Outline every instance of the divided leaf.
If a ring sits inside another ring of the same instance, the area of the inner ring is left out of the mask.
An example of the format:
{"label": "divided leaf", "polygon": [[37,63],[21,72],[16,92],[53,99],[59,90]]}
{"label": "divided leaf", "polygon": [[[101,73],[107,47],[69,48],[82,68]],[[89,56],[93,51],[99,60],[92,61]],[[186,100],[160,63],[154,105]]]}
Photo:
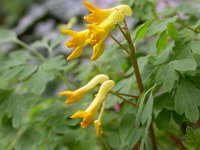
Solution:
{"label": "divided leaf", "polygon": [[2,44],[13,41],[17,39],[17,37],[14,31],[9,30],[4,28],[1,28],[0,31],[0,44]]}
{"label": "divided leaf", "polygon": [[58,70],[65,64],[65,60],[64,60],[62,55],[59,55],[53,58],[48,60],[43,64],[42,64],[41,68],[42,66],[42,69],[47,70]]}
{"label": "divided leaf", "polygon": [[175,96],[175,109],[177,113],[182,114],[184,113],[186,117],[189,121],[194,123],[198,120],[199,116],[199,111],[198,107],[200,106],[200,90],[195,87],[192,83],[185,79],[182,79],[178,85],[177,90]]}
{"label": "divided leaf", "polygon": [[147,31],[147,36],[149,37],[158,33],[160,33],[167,29],[167,27],[168,23],[173,22],[175,22],[177,18],[177,16],[175,16],[171,18],[161,19],[157,21],[157,20],[151,23],[151,24]]}
{"label": "divided leaf", "polygon": [[200,130],[196,130],[191,128],[192,127],[187,127],[186,131],[186,135],[184,137],[183,141],[183,145],[189,150],[198,150],[200,147]]}
{"label": "divided leaf", "polygon": [[166,66],[160,68],[157,74],[156,78],[156,82],[159,84],[163,84],[163,88],[167,91],[169,92],[174,88],[176,80],[177,82],[179,78],[178,74],[173,68],[171,64],[169,64],[165,65]]}
{"label": "divided leaf", "polygon": [[160,112],[157,117],[156,120],[156,124],[159,129],[163,130],[167,128],[169,124],[171,117],[171,112],[168,110],[164,109],[161,111]]}
{"label": "divided leaf", "polygon": [[6,115],[10,118],[11,116],[12,120],[12,126],[15,128],[17,128],[22,124],[25,112],[26,104],[25,100],[23,96],[18,94],[12,93],[11,95],[4,99],[1,105],[0,106],[1,114],[0,118],[4,117],[4,115]]}
{"label": "divided leaf", "polygon": [[180,60],[175,60],[171,62],[172,65],[175,70],[180,71],[194,71],[196,69],[197,65],[195,60],[193,59],[182,59]]}
{"label": "divided leaf", "polygon": [[31,82],[30,80],[30,84],[28,88],[29,92],[39,95],[41,95],[45,89],[46,85],[49,81],[53,80],[54,76],[53,72],[49,71],[44,71],[44,70],[40,68],[32,77]]}

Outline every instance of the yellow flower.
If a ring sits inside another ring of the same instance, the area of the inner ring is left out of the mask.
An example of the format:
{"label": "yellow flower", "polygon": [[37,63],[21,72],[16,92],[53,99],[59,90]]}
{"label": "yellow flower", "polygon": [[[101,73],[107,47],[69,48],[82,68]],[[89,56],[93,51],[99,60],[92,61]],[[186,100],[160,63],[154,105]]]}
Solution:
{"label": "yellow flower", "polygon": [[69,104],[79,100],[89,91],[93,88],[98,84],[102,84],[105,81],[109,79],[110,78],[106,75],[102,74],[95,76],[93,79],[84,86],[74,91],[64,91],[59,93],[59,95],[64,96],[68,96],[69,98],[64,102],[67,104]]}
{"label": "yellow flower", "polygon": [[[71,118],[83,118],[83,121],[81,123],[81,127],[84,128],[91,124],[94,119],[95,116],[99,108],[102,104],[106,98],[108,92],[111,90],[115,83],[111,80],[108,80],[104,82],[101,86],[98,93],[97,94],[95,98],[89,106],[85,111],[81,110],[78,111],[71,116]],[[99,131],[100,133],[100,128]]]}
{"label": "yellow flower", "polygon": [[107,37],[113,28],[116,24],[116,23],[120,22],[124,20],[124,15],[119,11],[115,11],[101,23],[99,25],[93,24],[89,24],[85,26],[89,29],[89,32],[90,38],[86,41],[92,45],[94,45],[93,50],[93,54],[91,58],[91,60],[95,60],[100,57],[104,50],[105,46],[104,47],[104,42]]}
{"label": "yellow flower", "polygon": [[116,7],[108,9],[101,9],[99,8],[87,1],[84,1],[84,3],[89,11],[92,12],[92,13],[84,17],[84,19],[88,22],[92,23],[99,24],[105,20],[110,14],[116,11],[121,11],[125,16],[129,16],[132,15],[132,11],[130,7],[127,5],[120,5]]}
{"label": "yellow flower", "polygon": [[86,44],[87,45],[86,39],[87,41],[88,37],[89,30],[85,29],[87,30],[79,31],[81,32],[77,32],[70,30],[62,30],[63,33],[68,35],[73,37],[72,38],[72,39],[66,42],[65,41],[65,45],[69,48],[73,48],[76,47],[74,51],[68,56],[67,60],[71,60],[78,57],[82,54],[83,48]]}
{"label": "yellow flower", "polygon": [[86,1],[84,1],[84,3],[88,9],[92,13],[84,17],[86,21],[92,23],[85,26],[89,29],[87,29],[79,32],[77,32],[70,30],[63,30],[63,33],[73,37],[73,38],[64,44],[69,48],[75,48],[75,49],[70,55],[67,59],[67,60],[71,60],[78,57],[82,54],[83,49],[84,45],[85,47],[88,43],[93,46],[93,53],[91,59],[91,60],[95,60],[99,58],[102,54],[105,48],[104,40],[106,39],[109,34],[116,24],[117,23],[121,22],[124,20],[125,16],[129,16],[132,15],[132,11],[130,7],[127,5],[121,5],[108,9],[101,9],[90,3]]}
{"label": "yellow flower", "polygon": [[97,137],[101,136],[101,135],[103,132],[101,122],[100,120],[95,120],[94,122],[96,130],[96,135]]}

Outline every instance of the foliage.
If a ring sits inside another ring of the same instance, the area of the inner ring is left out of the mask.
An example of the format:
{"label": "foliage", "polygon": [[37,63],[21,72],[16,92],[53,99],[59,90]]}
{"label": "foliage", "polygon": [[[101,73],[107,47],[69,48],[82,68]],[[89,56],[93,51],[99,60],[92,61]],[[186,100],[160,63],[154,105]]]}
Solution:
{"label": "foliage", "polygon": [[[86,95],[76,106],[64,104],[65,98],[61,98],[57,94],[60,90],[67,89],[74,90],[84,85],[94,76],[101,73],[107,74],[116,84],[113,91],[120,93],[124,93],[134,95],[139,95],[138,87],[131,61],[127,54],[116,43],[108,44],[106,49],[101,58],[96,61],[91,62],[89,59],[91,49],[85,49],[83,58],[72,61],[66,61],[66,51],[63,53],[60,46],[64,39],[62,35],[58,36],[54,39],[44,37],[40,39],[34,38],[26,43],[22,36],[17,35],[14,31],[4,27],[13,25],[22,13],[18,12],[12,21],[11,14],[0,29],[0,131],[0,149],[15,150],[44,149],[82,150],[105,149],[129,150],[137,145],[141,149],[152,149],[150,133],[149,129],[153,124],[158,149],[176,149],[183,147],[190,150],[194,150],[200,147],[199,115],[200,97],[200,34],[199,9],[194,9],[192,3],[196,3],[195,1],[187,2],[182,2],[178,7],[166,6],[162,12],[156,12],[157,1],[153,0],[130,1],[126,0],[120,2],[129,4],[135,13],[129,19],[135,19],[135,26],[130,30],[132,38],[136,47],[138,64],[144,86],[144,92],[137,98],[127,98],[126,101],[113,93],[109,93],[106,102],[106,107],[102,123],[104,132],[101,138],[95,138],[95,129],[91,126],[86,129],[80,129],[80,120],[73,120],[69,117],[78,109],[82,109],[87,108],[97,91]],[[24,1],[22,6],[24,10],[33,1],[27,2]],[[120,39],[121,43],[128,49],[128,45],[124,39]],[[179,13],[184,13],[188,19],[182,19]],[[3,11],[9,10],[9,15],[13,11],[6,6]],[[4,2],[8,5],[15,5],[10,2]],[[183,142],[177,144],[176,139]],[[133,107],[130,103],[130,102],[138,107]],[[181,128],[187,125],[187,129]]]}

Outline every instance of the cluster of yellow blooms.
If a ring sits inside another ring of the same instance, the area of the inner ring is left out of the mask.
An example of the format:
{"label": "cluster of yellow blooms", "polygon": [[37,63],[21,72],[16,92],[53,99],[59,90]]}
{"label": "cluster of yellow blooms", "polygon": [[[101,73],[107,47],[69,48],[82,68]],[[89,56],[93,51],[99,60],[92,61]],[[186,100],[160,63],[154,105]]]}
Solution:
{"label": "cluster of yellow blooms", "polygon": [[93,48],[93,53],[91,59],[91,60],[95,60],[99,58],[103,52],[105,48],[105,46],[104,42],[107,37],[116,24],[123,21],[125,17],[125,16],[129,16],[132,15],[132,11],[130,7],[127,5],[120,5],[113,8],[107,9],[101,9],[97,7],[86,1],[84,1],[84,3],[89,11],[92,13],[88,15],[83,18],[90,24],[86,24],[86,29],[82,31],[78,32],[76,32],[72,30],[62,30],[63,33],[68,35],[72,37],[72,39],[71,39],[64,44],[69,48],[75,48],[75,50],[69,55],[67,59],[71,60],[78,57],[82,54],[83,48],[85,45],[89,44],[94,47]]}
{"label": "cluster of yellow blooms", "polygon": [[[122,22],[126,16],[131,16],[132,12],[131,8],[127,5],[120,5],[116,7],[108,9],[101,9],[97,7],[86,1],[83,2],[91,13],[83,18],[90,23],[86,25],[86,29],[82,31],[78,32],[71,30],[62,30],[63,33],[73,37],[64,44],[69,48],[75,48],[75,50],[69,55],[67,59],[71,60],[78,57],[82,54],[83,47],[88,44],[93,46],[93,52],[91,60],[95,60],[99,58],[103,52],[105,48],[104,42],[106,38],[117,23]],[[92,102],[89,106],[85,111],[81,110],[78,111],[71,116],[71,118],[83,118],[83,121],[81,123],[81,127],[84,128],[91,124],[95,118],[95,116],[100,106],[103,105],[98,119],[94,121],[95,126],[96,130],[96,135],[98,136],[102,135],[101,120],[104,109],[105,100],[108,92],[111,90],[115,83],[113,80],[109,80],[109,76],[101,74],[94,77],[89,83],[82,87],[74,91],[64,91],[59,93],[59,95],[69,97],[65,103],[68,104],[75,102],[79,100],[89,91],[94,88],[97,84],[101,84],[100,88],[97,94]]]}
{"label": "cluster of yellow blooms", "polygon": [[[71,116],[71,118],[83,118],[83,120],[81,123],[81,127],[84,128],[91,124],[94,119],[97,112],[100,106],[104,103],[108,92],[111,90],[115,83],[113,80],[109,80],[109,78],[107,75],[101,74],[96,76],[89,82],[84,86],[74,91],[64,91],[59,93],[59,95],[63,96],[67,96],[69,97],[66,101],[65,103],[68,104],[75,102],[81,99],[85,94],[96,86],[96,85],[101,84],[99,91],[96,96],[95,98],[89,106],[85,111],[81,110],[78,111]],[[96,129],[97,132],[96,133],[97,136],[100,136],[102,132],[101,124],[100,120],[101,122],[102,114],[104,109],[102,106],[102,110],[97,120],[94,121],[94,122]]]}

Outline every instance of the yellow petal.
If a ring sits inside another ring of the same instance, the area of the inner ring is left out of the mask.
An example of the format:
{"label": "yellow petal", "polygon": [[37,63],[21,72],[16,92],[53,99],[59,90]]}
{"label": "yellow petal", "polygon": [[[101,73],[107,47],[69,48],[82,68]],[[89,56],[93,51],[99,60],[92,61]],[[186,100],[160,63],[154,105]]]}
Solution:
{"label": "yellow petal", "polygon": [[131,16],[132,14],[132,9],[127,5],[120,5],[116,7],[114,7],[114,8],[119,11],[120,11],[126,16]]}
{"label": "yellow petal", "polygon": [[100,120],[95,120],[94,122],[96,130],[96,135],[97,137],[101,136],[102,132],[103,134],[102,126]]}
{"label": "yellow petal", "polygon": [[122,12],[118,11],[114,11],[110,16],[109,14],[109,17],[104,20],[105,21],[100,24],[99,23],[99,27],[104,28],[105,30],[108,29],[106,30],[111,30],[115,25],[115,24],[123,21],[124,19],[124,14],[123,16]]}
{"label": "yellow petal", "polygon": [[77,47],[68,57],[67,60],[71,60],[76,58],[80,56],[81,55],[83,50],[83,46],[81,46]]}
{"label": "yellow petal", "polygon": [[61,96],[72,96],[73,92],[71,91],[64,91],[57,93]]}
{"label": "yellow petal", "polygon": [[87,24],[86,26],[90,31],[89,30],[90,38],[86,41],[89,43],[91,44],[89,45],[95,45],[101,41],[102,41],[103,38],[104,40],[105,34],[106,36],[105,29],[101,28],[98,26],[94,24]]}
{"label": "yellow petal", "polygon": [[93,61],[98,59],[102,54],[104,52],[105,46],[104,42],[101,42],[97,44],[93,47],[93,53],[91,59]]}
{"label": "yellow petal", "polygon": [[89,11],[92,12],[99,11],[100,9],[91,3],[87,1],[85,1],[83,2]]}
{"label": "yellow petal", "polygon": [[77,32],[76,32],[72,30],[67,30],[63,29],[62,31],[61,29],[62,33],[63,33],[73,37],[77,35]]}
{"label": "yellow petal", "polygon": [[83,118],[87,113],[84,111],[80,110],[78,111],[71,116],[71,118],[74,118],[72,119],[77,118]]}
{"label": "yellow petal", "polygon": [[96,113],[94,113],[88,112],[87,115],[85,115],[82,122],[81,123],[81,127],[84,128],[85,128],[93,122],[94,118]]}
{"label": "yellow petal", "polygon": [[94,114],[90,112],[82,111],[80,110],[78,111],[71,116],[71,118],[74,118],[72,119],[77,118],[83,118],[83,121],[81,123],[81,127],[84,128],[91,124],[93,122],[95,114]]}

